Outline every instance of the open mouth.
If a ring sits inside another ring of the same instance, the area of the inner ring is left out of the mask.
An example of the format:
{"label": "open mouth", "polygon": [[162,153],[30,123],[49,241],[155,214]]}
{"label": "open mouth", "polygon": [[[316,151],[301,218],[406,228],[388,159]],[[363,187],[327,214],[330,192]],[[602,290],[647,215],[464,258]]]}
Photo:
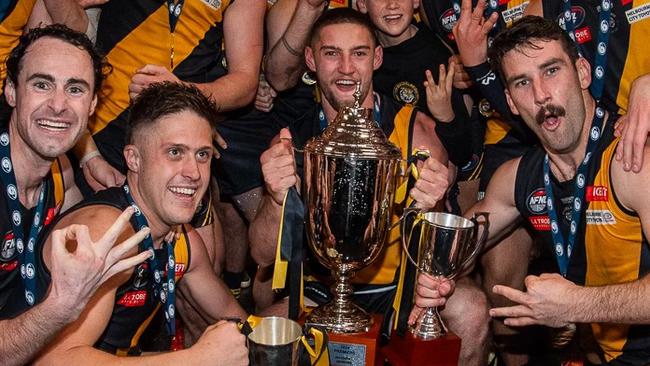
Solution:
{"label": "open mouth", "polygon": [[197,189],[196,188],[184,187],[175,186],[171,186],[167,189],[175,195],[183,199],[189,199],[193,198],[196,193]]}
{"label": "open mouth", "polygon": [[390,14],[392,15],[387,15],[383,17],[384,20],[389,23],[395,22],[400,20],[403,16],[404,15],[398,14]]}
{"label": "open mouth", "polygon": [[36,122],[40,128],[46,129],[46,130],[58,132],[61,131],[68,129],[71,125],[71,123],[62,121],[58,121],[49,119],[37,119]]}
{"label": "open mouth", "polygon": [[348,79],[339,79],[335,81],[335,85],[341,90],[345,91],[354,90],[356,87],[357,82],[356,80]]}
{"label": "open mouth", "polygon": [[541,108],[538,112],[536,116],[536,120],[539,125],[548,130],[554,131],[559,125],[561,121],[561,117],[565,117],[566,113],[564,108],[560,106],[554,105],[549,104]]}

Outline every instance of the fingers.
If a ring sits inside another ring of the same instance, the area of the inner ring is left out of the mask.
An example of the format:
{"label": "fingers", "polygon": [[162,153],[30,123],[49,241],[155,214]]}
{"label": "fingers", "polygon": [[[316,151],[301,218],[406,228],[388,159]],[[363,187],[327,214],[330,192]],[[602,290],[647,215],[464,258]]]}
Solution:
{"label": "fingers", "polygon": [[125,270],[133,267],[152,257],[153,255],[151,251],[144,251],[132,257],[123,259],[111,265],[107,269],[105,265],[105,272],[97,285],[101,284],[112,277],[112,276]]}
{"label": "fingers", "polygon": [[528,295],[521,291],[507,286],[499,285],[495,285],[493,288],[493,293],[503,296],[514,302],[521,304],[526,303],[528,299]]}
{"label": "fingers", "polygon": [[158,65],[147,64],[141,68],[136,71],[136,74],[140,74],[155,75],[165,73],[168,71],[165,67]]}
{"label": "fingers", "polygon": [[408,324],[411,325],[415,324],[420,315],[424,309],[416,305],[415,305],[412,309],[409,315],[408,320]]}
{"label": "fingers", "polygon": [[287,139],[291,140],[292,138],[291,134],[288,128],[284,128],[280,130],[280,139]]}
{"label": "fingers", "polygon": [[[446,76],[446,90],[449,95],[451,95],[455,73],[456,71],[455,67],[455,63],[452,61],[449,65],[449,71],[447,75]],[[443,66],[442,68],[444,71],[444,66],[445,65],[440,65]],[[442,76],[440,76],[440,79],[442,79]]]}
{"label": "fingers", "polygon": [[134,208],[130,206],[121,213],[100,239],[97,247],[102,255],[106,253],[114,246],[115,242],[119,236],[128,225],[130,225],[129,221],[134,212]]}
{"label": "fingers", "polygon": [[466,18],[471,14],[472,10],[472,1],[470,0],[462,0],[461,5],[460,19]]}
{"label": "fingers", "polygon": [[485,10],[487,7],[487,1],[485,0],[479,0],[476,7],[473,10],[471,14],[471,20],[480,24],[483,24],[484,20],[483,13],[484,15]]}
{"label": "fingers", "polygon": [[423,209],[431,208],[435,206],[437,202],[443,198],[448,186],[448,170],[446,166],[434,159],[430,158],[425,161],[420,173],[419,178],[409,193],[410,197],[416,201],[416,207]]}
{"label": "fingers", "polygon": [[77,241],[79,237],[82,240],[90,240],[89,237],[88,226],[76,224],[72,224],[52,232],[52,247],[53,257],[63,258],[64,255],[70,254],[65,245],[67,241]]}
{"label": "fingers", "polygon": [[498,317],[509,318],[518,317],[531,316],[532,314],[531,309],[523,305],[515,305],[515,306],[492,308],[489,311],[490,316],[494,317]]}
{"label": "fingers", "polygon": [[481,30],[485,35],[489,34],[489,32],[493,29],[495,25],[498,20],[498,12],[493,12],[488,19],[486,19],[482,25]]}

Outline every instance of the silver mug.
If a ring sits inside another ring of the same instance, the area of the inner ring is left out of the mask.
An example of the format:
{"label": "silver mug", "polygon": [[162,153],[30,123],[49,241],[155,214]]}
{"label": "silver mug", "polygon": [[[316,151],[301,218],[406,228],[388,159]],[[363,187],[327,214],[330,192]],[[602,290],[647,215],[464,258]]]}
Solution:
{"label": "silver mug", "polygon": [[[416,209],[407,209],[402,218],[402,243],[405,251],[411,263],[417,267],[419,271],[438,277],[444,277],[451,280],[455,278],[470,266],[481,251],[488,234],[488,226],[487,213],[477,213],[470,219],[448,213],[436,212],[422,212]],[[438,338],[446,334],[447,330],[437,308],[428,308],[421,313],[416,322],[409,330],[417,337],[425,340]],[[418,261],[414,260],[409,253],[408,248],[413,233],[419,226],[420,232],[418,243]],[[406,232],[406,218],[415,215],[415,220],[408,234]],[[479,226],[484,226],[480,239],[478,237]],[[477,217],[484,217],[483,221],[479,223]]]}

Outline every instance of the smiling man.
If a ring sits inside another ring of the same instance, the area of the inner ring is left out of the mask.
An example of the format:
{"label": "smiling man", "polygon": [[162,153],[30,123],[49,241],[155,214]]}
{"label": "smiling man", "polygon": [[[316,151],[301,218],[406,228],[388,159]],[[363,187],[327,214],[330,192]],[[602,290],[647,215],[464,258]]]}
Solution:
{"label": "smiling man", "polygon": [[[217,116],[215,105],[195,87],[173,83],[154,84],[142,92],[133,104],[129,120],[124,154],[128,169],[125,186],[107,189],[84,201],[69,212],[55,226],[77,223],[88,225],[93,238],[105,229],[107,223],[127,207],[133,206],[136,212],[131,221],[132,227],[122,231],[124,237],[147,225],[152,232],[139,246],[138,251],[152,251],[156,254],[140,266],[121,273],[100,288],[79,319],[65,330],[41,356],[36,364],[67,365],[83,360],[88,365],[116,364],[116,356],[139,355],[140,336],[159,310],[164,313],[169,335],[175,335],[175,298],[178,291],[190,295],[212,324],[224,317],[246,318],[246,314],[212,269],[203,243],[196,231],[185,225],[190,222],[209,183],[212,154],[212,133]],[[209,328],[193,347],[182,351],[136,358],[126,358],[118,362],[143,365],[172,363],[238,365],[247,364],[248,355],[243,336],[234,323],[220,323]],[[45,243],[45,257],[49,252],[49,244]]]}
{"label": "smiling man", "polygon": [[[78,227],[54,242],[54,254],[46,267],[43,262],[39,239],[49,228],[55,216],[62,210],[78,201],[80,197],[73,180],[71,167],[65,155],[77,141],[95,107],[96,95],[103,78],[103,61],[86,37],[63,26],[56,25],[36,29],[21,37],[19,43],[11,52],[6,62],[8,77],[3,91],[7,101],[12,108],[8,126],[0,129],[0,211],[0,234],[2,238],[0,246],[0,358],[5,365],[25,364],[59,331],[78,316],[105,273],[121,256],[107,250],[101,251],[102,246],[93,247]],[[65,239],[76,236],[80,238],[78,247],[71,253],[64,249]],[[122,267],[133,266],[147,255],[139,255]]]}
{"label": "smiling man", "polygon": [[506,163],[497,171],[490,183],[484,200],[478,203],[471,211],[490,212],[490,238],[498,238],[503,231],[522,217],[557,260],[556,273],[526,277],[526,292],[503,286],[495,286],[493,291],[515,302],[514,306],[491,309],[492,317],[503,318],[506,325],[517,326],[540,324],[552,327],[564,327],[571,323],[589,323],[608,365],[645,365],[650,357],[650,311],[645,300],[649,295],[650,249],[645,233],[650,227],[650,199],[647,194],[647,183],[650,179],[650,172],[647,166],[638,174],[625,173],[621,162],[613,158],[618,141],[613,136],[613,123],[616,117],[605,113],[590,95],[591,69],[588,62],[579,55],[569,36],[552,21],[529,15],[496,37],[489,51],[489,57],[495,70],[499,71],[506,86],[507,99],[512,112],[521,116],[538,137],[542,145],[519,158]]}

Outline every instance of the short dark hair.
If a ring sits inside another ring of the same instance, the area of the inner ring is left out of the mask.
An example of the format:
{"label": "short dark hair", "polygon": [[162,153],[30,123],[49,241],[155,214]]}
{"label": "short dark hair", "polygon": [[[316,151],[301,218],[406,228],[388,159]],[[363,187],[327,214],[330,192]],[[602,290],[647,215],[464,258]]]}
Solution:
{"label": "short dark hair", "polygon": [[169,115],[186,111],[192,111],[209,122],[214,131],[216,124],[221,118],[215,103],[201,92],[195,85],[170,82],[152,83],[138,95],[131,105],[126,130],[126,144],[132,144],[134,136],[138,131],[144,128],[149,127],[161,118]]}
{"label": "short dark hair", "polygon": [[496,71],[500,74],[501,79],[505,81],[505,77],[503,73],[502,63],[505,55],[512,50],[524,47],[535,49],[541,48],[534,42],[541,41],[559,41],[563,49],[574,64],[580,56],[577,47],[566,31],[565,31],[554,21],[531,15],[521,18],[513,23],[511,27],[503,30],[494,39],[491,46],[488,51],[488,57],[492,70]]}
{"label": "short dark hair", "polygon": [[7,79],[17,86],[17,78],[22,66],[22,61],[28,48],[40,38],[47,37],[58,39],[68,43],[82,50],[86,51],[92,60],[94,77],[93,91],[96,95],[99,91],[104,78],[111,70],[110,66],[103,55],[97,50],[90,39],[84,34],[73,30],[62,24],[54,24],[43,27],[35,28],[20,36],[18,45],[11,51],[6,61]]}
{"label": "short dark hair", "polygon": [[375,28],[368,15],[349,8],[334,8],[336,9],[327,10],[319,17],[312,28],[310,39],[310,45],[312,45],[319,39],[321,30],[328,25],[343,24],[356,24],[362,26],[367,29],[373,42],[373,46],[377,46],[379,43],[374,30]]}

